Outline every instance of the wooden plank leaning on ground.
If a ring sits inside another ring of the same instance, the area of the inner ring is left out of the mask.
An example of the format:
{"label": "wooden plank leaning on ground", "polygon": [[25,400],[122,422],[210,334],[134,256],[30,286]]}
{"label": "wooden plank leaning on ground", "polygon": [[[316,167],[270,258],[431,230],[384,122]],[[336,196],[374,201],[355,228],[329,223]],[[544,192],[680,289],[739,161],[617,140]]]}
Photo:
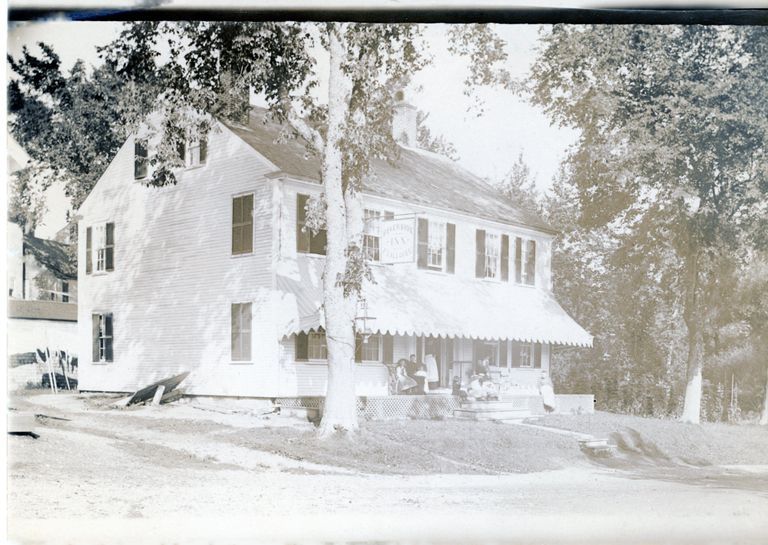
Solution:
{"label": "wooden plank leaning on ground", "polygon": [[140,403],[152,399],[156,391],[160,386],[164,387],[164,397],[168,396],[174,388],[175,388],[188,376],[189,372],[185,372],[180,374],[151,384],[135,392],[128,401],[126,405],[131,405],[136,403]]}

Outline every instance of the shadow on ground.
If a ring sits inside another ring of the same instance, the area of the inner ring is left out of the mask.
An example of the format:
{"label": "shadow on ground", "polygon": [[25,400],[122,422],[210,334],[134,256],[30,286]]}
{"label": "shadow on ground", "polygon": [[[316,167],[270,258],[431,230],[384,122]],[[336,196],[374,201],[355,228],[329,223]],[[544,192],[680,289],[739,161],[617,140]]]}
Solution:
{"label": "shadow on ground", "polygon": [[653,479],[710,488],[717,488],[759,492],[768,495],[768,472],[755,472],[742,469],[712,465],[704,459],[689,459],[677,458],[669,455],[635,429],[627,428],[621,431],[611,433],[608,438],[616,447],[611,457],[595,453],[585,452],[589,459],[597,465],[621,471],[629,478],[638,479]]}

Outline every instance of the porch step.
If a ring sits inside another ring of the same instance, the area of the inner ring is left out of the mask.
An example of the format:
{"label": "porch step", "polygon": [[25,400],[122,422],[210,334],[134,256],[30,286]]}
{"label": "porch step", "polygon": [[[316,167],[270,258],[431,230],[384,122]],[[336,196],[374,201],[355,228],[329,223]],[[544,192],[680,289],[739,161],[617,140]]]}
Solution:
{"label": "porch step", "polygon": [[516,420],[522,420],[531,416],[529,409],[504,409],[482,408],[461,408],[454,410],[453,414],[455,418],[473,420],[499,420],[503,421]]}
{"label": "porch step", "polygon": [[521,410],[530,410],[527,402],[514,401],[510,400],[499,400],[497,401],[463,401],[461,404],[461,409],[481,410],[505,411],[510,410],[514,411]]}

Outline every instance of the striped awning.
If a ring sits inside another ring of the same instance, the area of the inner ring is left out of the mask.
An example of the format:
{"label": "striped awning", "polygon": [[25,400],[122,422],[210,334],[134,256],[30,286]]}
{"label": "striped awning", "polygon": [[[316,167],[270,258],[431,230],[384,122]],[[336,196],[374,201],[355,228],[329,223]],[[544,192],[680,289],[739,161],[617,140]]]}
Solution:
{"label": "striped awning", "polygon": [[[510,340],[578,346],[592,346],[592,336],[571,318],[548,291],[503,282],[485,281],[439,273],[416,272],[404,266],[373,266],[374,283],[365,282],[363,295],[368,304],[368,315],[375,318],[368,323],[372,331],[391,334],[496,340]],[[322,310],[322,283],[323,259],[302,256],[298,260],[280,264],[277,275],[279,330],[283,336],[318,329],[324,325]]]}

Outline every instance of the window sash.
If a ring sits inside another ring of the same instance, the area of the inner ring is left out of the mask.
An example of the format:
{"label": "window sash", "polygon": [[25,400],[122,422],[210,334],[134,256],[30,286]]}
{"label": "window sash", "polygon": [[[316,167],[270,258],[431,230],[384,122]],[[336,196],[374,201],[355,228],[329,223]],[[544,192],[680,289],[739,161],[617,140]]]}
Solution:
{"label": "window sash", "polygon": [[142,179],[147,177],[148,173],[148,148],[146,140],[137,139],[134,143],[134,179]]}
{"label": "window sash", "polygon": [[366,209],[364,211],[365,218],[363,242],[363,249],[368,260],[377,262],[380,261],[380,226],[381,212],[376,210]]}
{"label": "window sash", "polygon": [[430,220],[428,224],[427,241],[427,263],[428,267],[442,269],[444,264],[444,260],[446,239],[446,226],[444,222],[439,222]]}
{"label": "window sash", "polygon": [[253,194],[234,197],[232,203],[232,254],[236,255],[250,253],[253,251]]}
{"label": "window sash", "polygon": [[327,360],[327,342],[325,333],[319,332],[312,332],[308,334],[307,358],[310,360]]}
{"label": "window sash", "polygon": [[113,322],[111,314],[94,314],[94,321],[98,319],[98,324],[95,331],[96,335],[97,353],[97,362],[109,362],[113,361]]}
{"label": "window sash", "polygon": [[365,362],[381,362],[381,334],[373,334],[368,337],[367,342],[364,342],[361,338],[361,360]]}
{"label": "window sash", "polygon": [[499,274],[500,254],[500,238],[499,234],[486,232],[485,239],[485,278],[498,278]]}
{"label": "window sash", "polygon": [[231,361],[251,361],[251,336],[252,308],[251,303],[233,303],[231,309]]}

